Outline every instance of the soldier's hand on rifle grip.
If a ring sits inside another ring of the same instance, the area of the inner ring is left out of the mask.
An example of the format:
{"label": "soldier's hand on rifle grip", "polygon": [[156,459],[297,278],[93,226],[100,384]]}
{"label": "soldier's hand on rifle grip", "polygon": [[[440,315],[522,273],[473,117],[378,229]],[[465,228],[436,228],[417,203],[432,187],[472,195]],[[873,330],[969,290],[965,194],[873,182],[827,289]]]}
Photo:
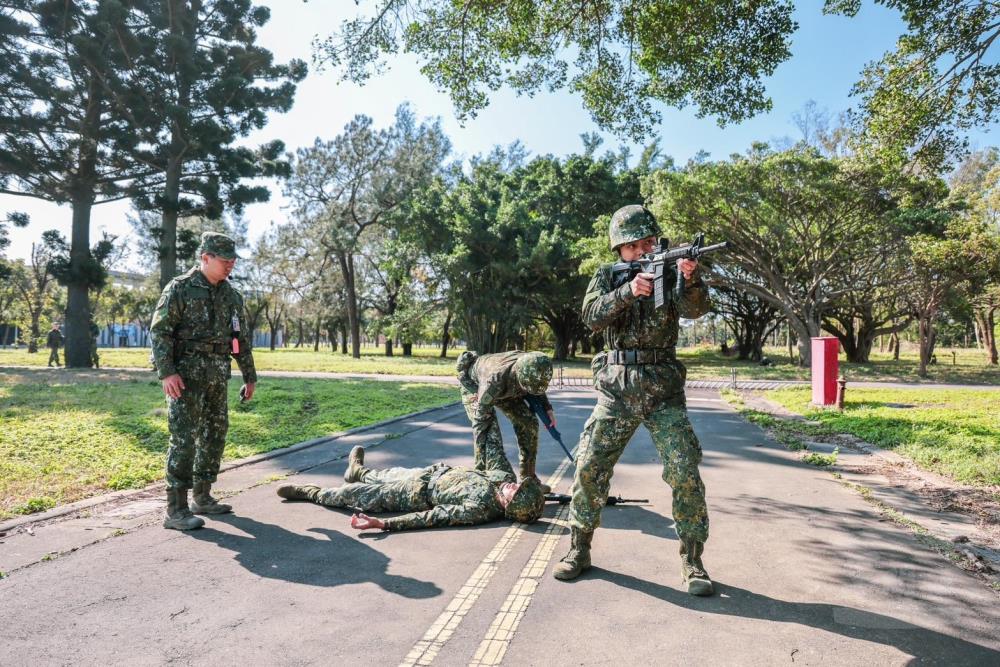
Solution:
{"label": "soldier's hand on rifle grip", "polygon": [[690,280],[698,266],[698,261],[689,259],[678,259],[676,263],[679,271],[681,272],[686,280]]}
{"label": "soldier's hand on rifle grip", "polygon": [[655,277],[652,273],[638,273],[629,284],[633,296],[639,297],[652,295],[654,288],[653,281]]}
{"label": "soldier's hand on rifle grip", "polygon": [[172,399],[179,399],[185,387],[183,380],[179,374],[175,374],[167,377],[162,380],[162,387],[166,396]]}

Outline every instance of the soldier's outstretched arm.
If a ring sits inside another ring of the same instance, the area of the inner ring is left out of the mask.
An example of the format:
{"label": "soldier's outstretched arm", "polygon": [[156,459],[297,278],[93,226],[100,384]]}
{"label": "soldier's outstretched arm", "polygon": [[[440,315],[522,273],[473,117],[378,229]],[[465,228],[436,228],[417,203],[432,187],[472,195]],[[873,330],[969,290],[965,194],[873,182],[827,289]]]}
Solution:
{"label": "soldier's outstretched arm", "polygon": [[429,510],[414,512],[383,520],[383,530],[393,531],[464,525],[474,525],[488,522],[493,518],[484,509],[473,503],[465,503],[461,505],[438,505]]}

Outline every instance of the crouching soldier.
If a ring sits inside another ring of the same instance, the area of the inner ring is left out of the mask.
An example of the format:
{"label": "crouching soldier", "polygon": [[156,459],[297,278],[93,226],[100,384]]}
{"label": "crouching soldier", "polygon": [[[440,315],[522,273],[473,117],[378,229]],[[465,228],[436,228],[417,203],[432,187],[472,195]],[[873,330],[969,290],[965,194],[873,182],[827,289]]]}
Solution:
{"label": "crouching soldier", "polygon": [[[324,489],[314,485],[282,485],[276,490],[279,496],[288,500],[307,500],[324,506],[362,510],[351,517],[351,526],[357,530],[376,529],[391,531],[488,523],[504,517],[522,523],[532,523],[541,516],[544,504],[544,495],[536,478],[527,478],[517,485],[511,472],[495,469],[483,471],[439,463],[421,468],[393,468],[378,470],[364,466],[364,448],[357,446],[350,452],[350,464],[344,476],[346,485]],[[363,512],[409,512],[400,516],[384,519],[369,516]]]}
{"label": "crouching soldier", "polygon": [[[662,479],[673,488],[673,517],[680,542],[683,581],[692,595],[710,595],[714,588],[701,560],[709,525],[704,486],[698,468],[703,453],[687,416],[684,389],[686,368],[675,356],[679,317],[697,318],[709,311],[708,288],[698,276],[696,261],[686,259],[669,268],[681,272],[685,279],[684,295],[678,302],[669,294],[667,303],[656,309],[651,298],[654,274],[640,273],[631,281],[615,287],[610,263],[599,268],[592,279],[583,301],[582,320],[596,332],[602,331],[610,349],[595,356],[592,365],[599,400],[583,429],[579,444],[569,520],[572,533],[570,551],[554,569],[555,578],[565,580],[574,579],[591,565],[591,543],[607,498],[615,464],[640,423],[647,428],[663,462]],[[610,245],[624,261],[633,261],[654,250],[661,232],[653,215],[642,206],[634,205],[616,211],[609,226]]]}
{"label": "crouching soldier", "polygon": [[[503,470],[513,475],[513,469],[505,454],[496,409],[502,411],[512,423],[518,445],[520,479],[537,478],[535,468],[537,455],[539,426],[537,419],[525,400],[529,395],[542,402],[552,427],[557,426],[552,406],[545,394],[553,372],[552,361],[543,353],[518,351],[481,355],[468,351],[459,356],[456,372],[461,385],[462,401],[473,428],[475,469],[480,470]],[[550,489],[543,485],[546,494]]]}

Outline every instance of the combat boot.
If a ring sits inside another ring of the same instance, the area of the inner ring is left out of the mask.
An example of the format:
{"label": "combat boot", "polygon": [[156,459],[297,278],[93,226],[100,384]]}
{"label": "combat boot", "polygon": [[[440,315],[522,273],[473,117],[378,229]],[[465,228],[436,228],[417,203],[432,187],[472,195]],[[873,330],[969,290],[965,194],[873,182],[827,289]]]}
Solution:
{"label": "combat boot", "polygon": [[569,552],[555,567],[552,575],[559,580],[572,580],[591,567],[591,559],[590,555],[593,532],[587,532],[575,527],[571,527],[571,548]]}
{"label": "combat boot", "polygon": [[687,585],[688,593],[697,596],[708,596],[713,594],[714,586],[708,574],[703,565],[701,557],[704,549],[704,542],[688,539],[681,539],[680,548],[683,582]]}
{"label": "combat boot", "polygon": [[288,500],[307,500],[315,502],[321,490],[319,486],[313,485],[298,485],[286,484],[280,486],[277,490],[277,494],[281,497]]}
{"label": "combat boot", "polygon": [[166,517],[163,524],[165,528],[180,530],[192,530],[204,526],[204,520],[193,515],[188,507],[186,488],[167,488],[167,504]]}
{"label": "combat boot", "polygon": [[194,482],[193,491],[193,500],[191,508],[194,514],[222,514],[232,512],[232,506],[224,503],[220,503],[213,497],[210,494],[212,483],[204,481]]}
{"label": "combat boot", "polygon": [[365,451],[363,447],[359,445],[352,448],[348,457],[349,463],[348,467],[344,475],[344,479],[346,483],[360,482],[364,469],[363,467]]}

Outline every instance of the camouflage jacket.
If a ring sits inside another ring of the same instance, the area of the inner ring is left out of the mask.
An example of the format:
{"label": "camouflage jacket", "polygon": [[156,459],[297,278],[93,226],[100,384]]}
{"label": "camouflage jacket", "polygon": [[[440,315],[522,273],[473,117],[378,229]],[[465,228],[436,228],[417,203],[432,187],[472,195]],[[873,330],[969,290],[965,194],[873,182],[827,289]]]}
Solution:
{"label": "camouflage jacket", "polygon": [[[527,395],[515,379],[513,369],[516,362],[525,352],[516,350],[502,353],[480,355],[469,370],[468,379],[475,384],[477,388],[467,387],[470,391],[476,391],[480,408],[487,408],[494,407],[498,402],[510,399],[522,399]],[[543,394],[542,399],[546,410],[551,410],[552,406],[547,396]]]}
{"label": "camouflage jacket", "polygon": [[[160,379],[179,373],[185,381],[209,381],[231,377],[230,356],[235,357],[245,382],[256,382],[257,378],[243,310],[243,296],[226,280],[213,287],[196,266],[173,280],[164,288],[155,310],[150,328],[152,355]],[[231,349],[234,336],[239,342],[239,355],[221,351]],[[238,322],[238,333],[234,331],[234,322]]]}
{"label": "camouflage jacket", "polygon": [[50,330],[47,336],[46,343],[48,348],[52,349],[56,349],[62,346],[63,342],[63,337],[60,331],[54,330]]}
{"label": "camouflage jacket", "polygon": [[[680,318],[695,319],[707,313],[711,308],[707,287],[697,274],[685,284],[684,295],[679,302],[672,300],[672,292],[668,292],[667,301],[660,309],[655,309],[652,300],[641,300],[633,295],[629,283],[613,288],[611,264],[599,268],[592,279],[583,301],[582,316],[585,323],[596,332],[603,331],[608,349],[628,349],[675,348],[678,338]],[[641,414],[651,412],[664,403],[683,403],[683,389],[686,373],[684,365],[676,360],[663,363],[626,366],[608,363],[607,353],[600,353],[593,359],[592,366],[600,404],[622,411]],[[666,281],[669,286],[672,282],[668,273]]]}
{"label": "camouflage jacket", "polygon": [[410,513],[384,520],[386,530],[394,531],[447,526],[483,524],[502,518],[505,513],[499,499],[499,486],[506,482],[516,482],[513,474],[500,470],[478,471],[470,468],[454,467],[437,474],[427,492],[432,509]]}

